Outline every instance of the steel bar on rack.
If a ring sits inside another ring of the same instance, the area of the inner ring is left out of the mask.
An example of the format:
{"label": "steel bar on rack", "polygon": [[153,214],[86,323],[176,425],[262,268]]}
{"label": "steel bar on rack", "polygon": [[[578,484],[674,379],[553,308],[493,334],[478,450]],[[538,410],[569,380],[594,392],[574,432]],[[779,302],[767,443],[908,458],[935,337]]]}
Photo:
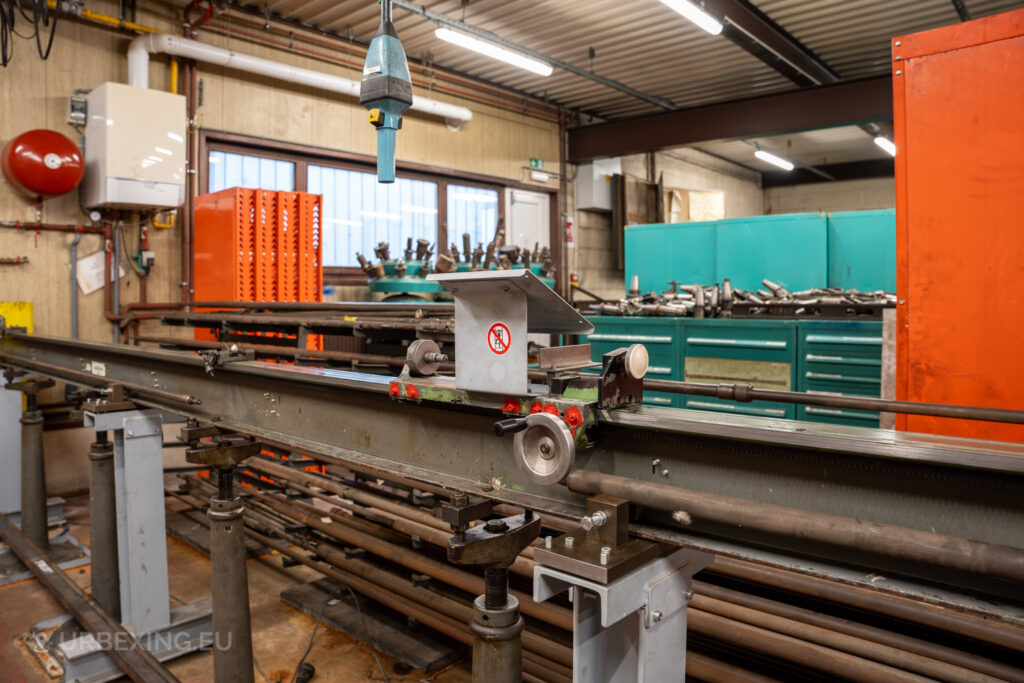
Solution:
{"label": "steel bar on rack", "polygon": [[113,381],[99,375],[73,370],[48,363],[22,358],[4,358],[0,356],[7,364],[37,371],[49,376],[88,386],[105,388],[111,384],[120,384],[126,392],[186,405],[201,405],[201,400],[189,394],[179,394],[141,385],[119,381]]}
{"label": "steel bar on rack", "polygon": [[[357,546],[379,556],[418,572],[432,576],[471,593],[480,594],[484,592],[484,581],[479,577],[380,538],[370,531],[358,528],[342,517],[331,517],[337,524],[324,523],[322,516],[324,511],[296,501],[283,501],[274,496],[259,494],[252,501],[254,505],[264,505],[279,514],[288,517],[337,540]],[[521,603],[522,611],[529,616],[534,616],[565,629],[571,628],[571,614],[562,608],[545,603],[536,603],[523,594],[513,591]],[[518,558],[524,566],[533,564],[529,560]]]}
{"label": "steel bar on rack", "polygon": [[884,681],[888,683],[924,683],[930,679],[890,666],[756,626],[737,621],[689,606],[687,616],[689,628],[721,641],[741,644],[746,648],[798,663],[806,667],[848,680],[869,683]]}
{"label": "steel bar on rack", "polygon": [[[470,609],[442,596],[409,585],[406,590],[396,582],[389,581],[389,587],[380,587],[379,582],[387,580],[385,572],[373,571],[369,580],[328,562],[319,562],[287,544],[247,528],[246,533],[261,543],[292,559],[301,563],[340,583],[348,585],[369,597],[401,613],[415,618],[427,626],[468,645],[473,643],[468,627],[469,619],[461,620],[451,615],[457,606]],[[539,643],[524,639],[524,668],[534,675],[553,680],[569,682],[572,673],[567,671],[565,661],[571,666],[572,656],[570,649],[550,641],[548,650],[556,654],[563,663],[551,658],[545,657],[530,647]],[[316,550],[317,555],[337,553],[344,557],[343,553],[324,547]],[[434,611],[426,611],[420,605],[432,607]],[[354,560],[343,560],[349,567]],[[429,601],[430,605],[424,605],[424,600]],[[396,587],[404,592],[398,593]]]}
{"label": "steel bar on rack", "polygon": [[[689,608],[727,618],[739,624],[746,624],[853,655],[857,657],[930,678],[957,683],[998,683],[1006,679],[989,676],[896,647],[888,644],[871,641],[837,631],[831,627],[823,627],[727,601],[720,600],[695,591]],[[788,653],[788,649],[783,648],[778,654]]]}
{"label": "steel bar on rack", "polygon": [[668,380],[644,379],[644,388],[653,391],[710,397],[739,402],[747,402],[758,400],[806,405],[962,419],[1024,424],[1024,411],[978,407],[904,401],[866,397],[860,397],[761,389],[747,385],[729,384],[711,384]]}
{"label": "steel bar on rack", "polygon": [[[253,350],[258,357],[284,358],[298,360],[315,360],[336,361],[349,363],[356,362],[375,365],[384,365],[400,368],[406,363],[405,356],[392,356],[341,351],[326,351],[299,349],[292,347],[236,342],[232,342],[242,351]],[[134,339],[139,342],[156,343],[164,347],[186,349],[222,349],[229,343],[225,342],[182,339],[170,339],[165,337],[139,336]]]}
{"label": "steel bar on rack", "polygon": [[400,313],[414,313],[418,311],[434,314],[454,315],[454,304],[442,302],[425,302],[419,303],[397,302],[363,302],[343,301],[321,302],[194,302],[190,305],[195,308],[234,309],[280,311],[307,311],[348,313],[348,312],[393,314]]}
{"label": "steel bar on rack", "polygon": [[794,536],[830,545],[854,548],[862,552],[964,571],[1019,582],[1024,574],[1024,550],[902,527],[794,508],[583,470],[576,470],[569,475],[566,484],[571,491],[587,495],[606,494],[626,499],[638,505],[671,513],[682,510],[694,518],[744,528],[753,532]]}
{"label": "steel bar on rack", "polygon": [[97,637],[98,642],[111,644],[104,650],[132,680],[138,683],[153,683],[159,681],[174,683],[179,680],[169,673],[157,659],[128,631],[90,597],[86,597],[82,592],[60,568],[50,562],[35,545],[24,536],[4,515],[0,514],[0,534],[8,546],[81,626]]}
{"label": "steel bar on rack", "polygon": [[[1024,670],[946,646],[922,640],[900,633],[814,611],[701,581],[695,580],[693,584],[694,596],[693,606],[729,616],[724,612],[702,606],[705,597],[790,620],[797,621],[830,631],[898,649],[901,658],[919,655],[936,662],[944,663],[953,667],[936,673],[959,674],[958,680],[966,680],[972,672],[1015,683],[1024,683]],[[930,675],[925,671],[919,672]]]}
{"label": "steel bar on rack", "polygon": [[777,683],[777,680],[712,658],[700,653],[688,649],[686,653],[686,674],[688,679],[692,678],[709,683]]}
{"label": "steel bar on rack", "polygon": [[1024,628],[1003,621],[961,612],[896,595],[791,571],[721,556],[717,556],[707,571],[845,606],[877,613],[888,617],[955,634],[960,638],[968,638],[1007,649],[1019,653],[1024,653]]}

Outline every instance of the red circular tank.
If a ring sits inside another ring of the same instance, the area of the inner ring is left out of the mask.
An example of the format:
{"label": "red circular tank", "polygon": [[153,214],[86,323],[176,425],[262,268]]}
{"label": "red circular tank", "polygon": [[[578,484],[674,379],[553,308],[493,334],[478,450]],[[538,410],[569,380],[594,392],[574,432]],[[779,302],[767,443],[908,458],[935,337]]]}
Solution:
{"label": "red circular tank", "polygon": [[11,186],[31,198],[38,199],[62,195],[76,188],[81,181],[84,173],[84,163],[78,147],[67,137],[55,131],[44,129],[36,129],[21,134],[9,141],[0,153],[0,167],[4,177]]}

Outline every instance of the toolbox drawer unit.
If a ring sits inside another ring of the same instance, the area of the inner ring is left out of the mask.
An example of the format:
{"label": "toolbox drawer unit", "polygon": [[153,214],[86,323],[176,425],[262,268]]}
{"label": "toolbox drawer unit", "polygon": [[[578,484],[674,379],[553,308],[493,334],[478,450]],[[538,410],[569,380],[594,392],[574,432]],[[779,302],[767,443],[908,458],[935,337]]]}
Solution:
{"label": "toolbox drawer unit", "polygon": [[[591,344],[592,361],[600,362],[603,353],[635,343],[645,344],[651,359],[647,377],[716,384],[750,384],[758,388],[878,397],[880,393],[881,361],[881,323],[877,321],[842,321],[775,319],[707,319],[654,317],[589,316],[596,330],[580,340]],[[739,403],[708,397],[645,391],[644,404],[760,416],[878,427],[878,413],[761,401]]]}

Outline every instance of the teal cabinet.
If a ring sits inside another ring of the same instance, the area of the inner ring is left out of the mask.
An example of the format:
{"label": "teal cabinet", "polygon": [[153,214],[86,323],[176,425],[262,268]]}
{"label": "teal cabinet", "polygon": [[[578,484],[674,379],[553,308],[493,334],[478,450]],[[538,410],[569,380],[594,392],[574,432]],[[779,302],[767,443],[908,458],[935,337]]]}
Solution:
{"label": "teal cabinet", "polygon": [[[682,345],[682,375],[678,378],[686,381],[715,384],[748,384],[762,389],[792,390],[795,385],[797,357],[797,321],[787,320],[681,319]],[[779,418],[795,418],[795,408],[791,405],[764,401],[741,403],[709,397],[681,395],[680,407]]]}
{"label": "teal cabinet", "polygon": [[[882,342],[882,323],[875,321],[801,321],[799,328],[799,349],[800,359],[797,382],[797,391],[856,396],[880,397],[881,384]],[[876,412],[813,406],[798,406],[797,417],[804,420],[872,427],[878,427],[880,415]]]}

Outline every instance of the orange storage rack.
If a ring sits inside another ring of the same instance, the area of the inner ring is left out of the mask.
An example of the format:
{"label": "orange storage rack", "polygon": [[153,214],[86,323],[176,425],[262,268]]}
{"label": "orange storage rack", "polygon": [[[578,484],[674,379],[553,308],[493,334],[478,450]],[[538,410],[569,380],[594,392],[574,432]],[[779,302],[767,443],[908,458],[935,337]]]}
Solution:
{"label": "orange storage rack", "polygon": [[[321,196],[300,192],[287,192],[233,188],[197,197],[195,204],[194,266],[195,297],[196,301],[215,301],[318,302],[322,300],[321,234]],[[323,350],[322,335],[309,335],[306,348]],[[211,339],[206,331],[196,330],[196,339]]]}
{"label": "orange storage rack", "polygon": [[[893,39],[894,120],[895,124],[898,294],[896,395],[898,399],[1024,410],[1024,230],[1020,229],[1024,220],[1024,9]],[[1024,426],[905,415],[897,417],[897,429],[1006,441],[1024,442]]]}

